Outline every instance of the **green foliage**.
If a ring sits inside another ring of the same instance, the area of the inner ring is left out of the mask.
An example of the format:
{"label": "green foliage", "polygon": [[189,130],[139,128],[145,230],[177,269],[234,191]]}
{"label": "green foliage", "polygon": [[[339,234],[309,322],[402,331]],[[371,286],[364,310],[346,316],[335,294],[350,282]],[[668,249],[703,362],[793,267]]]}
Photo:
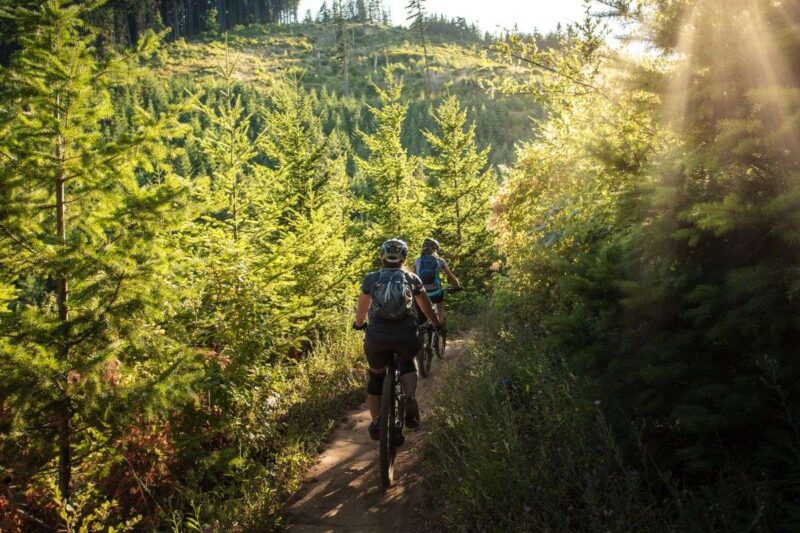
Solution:
{"label": "green foliage", "polygon": [[797,23],[798,12],[772,3],[703,1],[650,4],[627,10],[623,1],[612,6],[627,17],[639,17],[650,40],[662,48],[663,58],[643,58],[634,66],[611,63],[592,22],[568,31],[561,50],[546,51],[521,40],[502,44],[508,57],[547,73],[528,85],[511,81],[499,88],[531,91],[547,108],[537,141],[524,145],[497,202],[495,228],[508,261],[508,279],[502,282],[517,323],[542,322],[541,342],[575,374],[581,397],[599,401],[626,468],[643,472],[654,495],[671,502],[664,519],[680,529],[687,524],[708,530],[791,529],[796,528],[797,439],[797,366],[792,356],[797,346],[796,270],[797,192],[797,78],[786,59],[796,55],[797,42],[785,37]]}
{"label": "green foliage", "polygon": [[579,387],[557,354],[547,349],[541,337],[531,331],[532,324],[508,325],[505,306],[515,302],[495,293],[493,309],[481,315],[481,325],[474,329],[468,346],[472,359],[468,372],[452,367],[436,400],[431,422],[431,451],[425,462],[438,495],[433,505],[453,530],[518,531],[667,531],[664,506],[648,493],[645,478],[627,466],[597,405],[579,395]]}
{"label": "green foliage", "polygon": [[444,247],[452,267],[466,285],[482,289],[486,287],[490,278],[490,269],[497,255],[493,245],[493,234],[486,229],[490,211],[489,201],[497,188],[494,173],[487,167],[489,147],[479,152],[475,145],[475,125],[466,125],[467,115],[455,97],[450,97],[432,112],[439,132],[424,131],[423,135],[431,146],[433,154],[423,160],[431,184],[426,197],[428,210],[432,214],[434,233]]}
{"label": "green foliage", "polygon": [[168,309],[177,302],[164,284],[167,272],[169,228],[180,220],[185,185],[166,163],[165,140],[181,132],[174,114],[158,117],[140,108],[132,109],[133,128],[121,135],[103,139],[100,126],[112,115],[111,87],[136,81],[136,60],[156,41],[147,38],[129,57],[110,56],[100,63],[92,50],[93,35],[80,19],[94,4],[75,5],[59,0],[50,0],[37,9],[3,10],[3,16],[38,30],[20,37],[20,50],[2,76],[3,185],[1,260],[6,282],[15,288],[1,316],[2,335],[13,340],[3,348],[2,398],[12,411],[4,432],[25,436],[28,453],[20,456],[14,440],[4,443],[3,457],[18,457],[20,471],[30,459],[39,469],[59,456],[59,488],[68,498],[72,465],[70,450],[95,427],[109,440],[123,433],[134,418],[146,415],[152,407],[183,398],[184,387],[175,374],[180,367],[185,373],[194,364],[190,353],[165,334],[160,324],[169,318]]}
{"label": "green foliage", "polygon": [[429,226],[427,218],[429,214],[422,208],[424,190],[415,172],[419,166],[417,159],[408,156],[401,142],[401,132],[408,106],[401,101],[403,82],[395,77],[394,70],[388,67],[385,71],[385,87],[374,85],[381,102],[380,107],[368,107],[374,116],[376,127],[374,133],[360,133],[369,154],[368,159],[358,159],[359,173],[370,193],[369,202],[365,205],[367,241],[372,243],[376,250],[382,241],[392,237],[399,237],[411,243],[421,242]]}
{"label": "green foliage", "polygon": [[325,137],[321,121],[316,115],[312,98],[300,86],[287,84],[277,88],[272,95],[273,110],[265,115],[267,129],[262,141],[265,154],[273,163],[272,175],[279,185],[273,200],[281,208],[277,218],[283,228],[277,231],[275,249],[292,263],[284,267],[295,272],[294,291],[300,300],[296,305],[308,313],[309,323],[303,330],[306,335],[329,330],[351,296],[360,263],[355,256],[354,243],[349,237],[351,206],[352,200],[345,166],[346,154],[336,136]]}

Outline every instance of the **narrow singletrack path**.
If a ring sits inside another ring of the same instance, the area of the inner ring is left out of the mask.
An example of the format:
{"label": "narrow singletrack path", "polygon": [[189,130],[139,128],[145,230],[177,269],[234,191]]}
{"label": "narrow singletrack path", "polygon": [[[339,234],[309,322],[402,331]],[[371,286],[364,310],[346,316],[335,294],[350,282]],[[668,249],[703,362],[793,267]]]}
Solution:
{"label": "narrow singletrack path", "polygon": [[367,431],[370,417],[365,403],[348,413],[332,434],[330,443],[308,474],[306,483],[287,509],[288,532],[296,533],[341,532],[423,532],[437,529],[429,521],[420,457],[426,438],[426,416],[430,413],[431,403],[441,382],[443,371],[450,367],[463,364],[465,349],[463,339],[451,339],[448,344],[445,360],[435,360],[431,375],[418,380],[417,398],[421,409],[421,425],[418,430],[405,430],[405,443],[400,449],[395,464],[395,482],[386,492],[381,489],[377,463],[377,442],[370,440]]}

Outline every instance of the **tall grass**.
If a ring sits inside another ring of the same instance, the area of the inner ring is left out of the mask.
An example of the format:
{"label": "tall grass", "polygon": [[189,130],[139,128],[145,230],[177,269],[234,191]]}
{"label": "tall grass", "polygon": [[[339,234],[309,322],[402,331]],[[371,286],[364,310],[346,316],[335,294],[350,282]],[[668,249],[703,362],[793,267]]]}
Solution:
{"label": "tall grass", "polygon": [[465,368],[450,368],[431,420],[431,442],[426,468],[439,515],[448,529],[459,531],[624,531],[667,529],[660,509],[655,508],[638,471],[625,465],[597,405],[577,397],[574,379],[559,358],[545,349],[541,337],[525,327],[505,325],[502,317],[487,315],[481,328],[474,331],[469,341],[470,360]]}

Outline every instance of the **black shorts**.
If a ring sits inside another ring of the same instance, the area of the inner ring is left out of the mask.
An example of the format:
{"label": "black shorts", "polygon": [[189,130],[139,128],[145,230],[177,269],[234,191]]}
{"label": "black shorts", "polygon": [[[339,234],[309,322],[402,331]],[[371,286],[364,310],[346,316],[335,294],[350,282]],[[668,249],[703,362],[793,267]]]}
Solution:
{"label": "black shorts", "polygon": [[370,368],[377,369],[383,368],[389,366],[395,353],[397,354],[399,360],[403,362],[413,360],[420,349],[421,345],[418,337],[414,337],[413,340],[407,339],[401,342],[391,344],[377,343],[371,340],[367,337],[364,342],[364,349]]}
{"label": "black shorts", "polygon": [[434,295],[429,295],[431,302],[434,304],[440,303],[444,302],[445,298],[445,293],[442,289],[438,294]]}

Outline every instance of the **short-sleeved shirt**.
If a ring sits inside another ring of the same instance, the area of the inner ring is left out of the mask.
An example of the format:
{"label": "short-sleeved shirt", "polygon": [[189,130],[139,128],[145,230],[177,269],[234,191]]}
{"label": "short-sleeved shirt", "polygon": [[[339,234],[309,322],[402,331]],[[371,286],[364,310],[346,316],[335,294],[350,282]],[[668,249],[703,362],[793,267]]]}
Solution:
{"label": "short-sleeved shirt", "polygon": [[[370,307],[368,325],[366,334],[373,342],[387,344],[395,342],[408,342],[416,339],[418,333],[417,329],[418,325],[415,313],[411,312],[408,317],[397,320],[389,320],[374,315],[374,305]],[[383,271],[396,271],[402,269],[384,269],[367,274],[362,283],[361,289],[364,294],[373,294],[374,289]],[[414,296],[418,295],[424,290],[422,282],[416,274],[402,270]]]}
{"label": "short-sleeved shirt", "polygon": [[[447,262],[442,257],[434,256],[437,261],[437,267],[435,275],[435,284],[427,284],[423,286],[429,294],[434,293],[442,290],[442,285],[440,277],[440,273],[447,267]],[[421,269],[423,256],[421,256],[415,260],[414,265],[415,272],[419,273]]]}

